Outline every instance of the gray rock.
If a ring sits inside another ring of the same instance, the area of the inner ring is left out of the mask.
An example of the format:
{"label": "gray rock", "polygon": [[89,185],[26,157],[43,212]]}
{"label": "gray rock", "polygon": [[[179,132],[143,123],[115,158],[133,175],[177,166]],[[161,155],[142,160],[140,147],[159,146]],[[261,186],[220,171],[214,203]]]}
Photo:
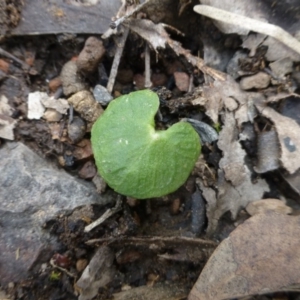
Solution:
{"label": "gray rock", "polygon": [[104,86],[98,85],[96,85],[93,91],[93,93],[95,100],[99,103],[104,106],[108,105],[109,103],[113,98],[111,95]]}
{"label": "gray rock", "polygon": [[268,74],[261,72],[251,76],[243,77],[240,82],[240,85],[241,89],[246,90],[255,89],[259,89],[266,88],[270,83],[270,77]]}
{"label": "gray rock", "polygon": [[10,282],[15,282],[28,278],[30,270],[34,268],[40,263],[48,260],[58,245],[55,239],[41,228],[45,221],[55,218],[57,214],[74,210],[76,207],[85,205],[96,204],[104,205],[112,201],[111,196],[99,196],[92,185],[76,179],[64,171],[54,167],[21,143],[8,143],[0,149],[0,199],[1,203],[0,212],[0,285],[5,285]]}

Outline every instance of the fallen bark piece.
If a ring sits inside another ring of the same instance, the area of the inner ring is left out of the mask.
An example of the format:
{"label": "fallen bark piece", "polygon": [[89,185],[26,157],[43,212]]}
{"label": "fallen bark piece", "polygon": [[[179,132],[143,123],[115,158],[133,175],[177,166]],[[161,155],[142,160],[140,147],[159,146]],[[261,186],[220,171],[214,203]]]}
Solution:
{"label": "fallen bark piece", "polygon": [[256,294],[261,294],[284,291],[291,291],[295,292],[300,290],[300,271],[298,266],[298,262],[300,255],[299,224],[300,220],[300,216],[288,216],[270,212],[265,214],[258,214],[248,220],[231,233],[229,237],[222,242],[217,248],[206,264],[201,274],[189,295],[188,300],[218,300],[244,297]]}

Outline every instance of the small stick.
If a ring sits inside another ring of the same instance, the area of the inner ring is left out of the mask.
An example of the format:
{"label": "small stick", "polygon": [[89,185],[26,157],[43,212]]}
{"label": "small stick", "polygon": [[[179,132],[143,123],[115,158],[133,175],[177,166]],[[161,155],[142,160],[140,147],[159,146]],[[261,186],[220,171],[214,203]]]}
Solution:
{"label": "small stick", "polygon": [[93,229],[101,224],[107,219],[122,209],[122,205],[121,207],[122,202],[121,197],[118,197],[115,207],[111,208],[113,209],[108,209],[102,216],[95,221],[90,224],[89,225],[85,227],[84,232],[89,232]]}
{"label": "small stick", "polygon": [[150,51],[149,46],[147,43],[145,46],[145,88],[150,88],[152,85],[151,78],[150,61]]}
{"label": "small stick", "polygon": [[114,86],[115,80],[117,73],[120,61],[124,48],[129,32],[129,28],[125,27],[124,26],[124,31],[122,35],[119,37],[118,38],[117,44],[117,48],[114,59],[110,74],[107,86],[107,89],[110,94],[112,94],[112,91]]}
{"label": "small stick", "polygon": [[143,3],[138,5],[132,10],[127,14],[117,19],[117,20],[112,23],[110,27],[113,29],[117,28],[120,25],[126,20],[130,17],[134,15],[136,13],[140,11],[150,0],[147,0]]}
{"label": "small stick", "polygon": [[21,66],[24,71],[29,71],[31,67],[28,64],[21,60],[16,57],[3,49],[0,46],[0,55],[2,55],[12,60],[20,66]]}

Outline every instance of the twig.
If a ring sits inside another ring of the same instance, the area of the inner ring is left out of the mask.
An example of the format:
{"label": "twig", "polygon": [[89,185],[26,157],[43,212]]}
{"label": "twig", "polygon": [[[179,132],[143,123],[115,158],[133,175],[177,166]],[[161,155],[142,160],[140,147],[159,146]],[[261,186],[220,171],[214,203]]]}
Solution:
{"label": "twig", "polygon": [[117,48],[114,59],[110,74],[107,86],[107,89],[110,94],[112,93],[113,88],[119,65],[120,61],[124,48],[129,32],[129,28],[128,27],[124,27],[124,31],[122,35],[119,37],[118,38],[117,44]]}
{"label": "twig", "polygon": [[150,0],[147,0],[143,3],[138,5],[132,10],[127,14],[117,19],[117,20],[112,23],[110,27],[113,29],[118,27],[120,25],[126,20],[132,16],[136,13],[140,11]]}
{"label": "twig", "polygon": [[111,208],[113,209],[108,209],[102,216],[95,221],[90,224],[89,225],[85,227],[84,232],[89,232],[93,229],[98,226],[102,223],[107,219],[122,209],[122,202],[121,197],[118,197],[115,207]]}
{"label": "twig", "polygon": [[21,66],[21,68],[25,71],[29,71],[31,68],[28,64],[21,60],[16,57],[3,49],[0,46],[0,55],[2,55],[12,60],[20,66]]}
{"label": "twig", "polygon": [[64,268],[61,267],[56,265],[53,259],[50,260],[50,265],[54,268],[56,268],[65,273],[69,276],[73,278],[76,278],[76,275],[70,272]]}
{"label": "twig", "polygon": [[180,245],[184,244],[197,246],[202,245],[208,247],[215,247],[218,245],[215,242],[198,238],[193,238],[178,236],[171,237],[155,236],[150,237],[148,236],[141,237],[132,237],[104,238],[92,239],[86,242],[87,245],[92,245],[96,243],[105,243],[114,244],[129,245],[134,244],[135,246],[142,245],[150,245],[154,244],[167,245]]}
{"label": "twig", "polygon": [[197,5],[194,7],[194,11],[202,15],[212,18],[216,20],[235,25],[245,28],[252,31],[268,35],[278,40],[296,52],[300,54],[300,42],[280,27],[272,24],[270,24],[257,20],[244,16],[233,13],[220,9],[211,6],[203,5]]}
{"label": "twig", "polygon": [[150,51],[149,46],[146,42],[145,49],[145,84],[145,88],[150,88],[152,85],[151,78],[150,61]]}

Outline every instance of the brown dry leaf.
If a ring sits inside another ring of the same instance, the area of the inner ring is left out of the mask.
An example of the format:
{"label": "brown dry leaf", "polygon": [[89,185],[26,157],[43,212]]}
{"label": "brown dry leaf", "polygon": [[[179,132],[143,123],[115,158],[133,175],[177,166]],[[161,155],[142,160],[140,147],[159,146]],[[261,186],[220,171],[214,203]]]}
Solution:
{"label": "brown dry leaf", "polygon": [[133,288],[114,294],[114,300],[130,300],[134,299],[153,300],[162,300],[160,299],[169,300],[174,300],[185,299],[188,292],[185,287],[173,284],[159,283],[152,286],[142,286],[135,288]]}
{"label": "brown dry leaf", "polygon": [[188,297],[189,300],[216,300],[237,298],[257,294],[261,294],[282,291],[300,291],[300,271],[299,267],[300,255],[299,224],[300,220],[300,216],[288,216],[272,212],[265,214],[258,214],[246,221],[230,234],[230,236],[219,245],[208,261],[201,274]]}
{"label": "brown dry leaf", "polygon": [[278,138],[281,150],[280,159],[283,167],[291,174],[295,173],[300,167],[300,127],[297,122],[292,119],[288,117],[283,116],[270,107],[266,106],[262,101],[256,101],[255,105],[259,112],[265,117],[269,119],[273,122],[278,135]]}
{"label": "brown dry leaf", "polygon": [[239,85],[231,76],[227,75],[225,81],[216,80],[212,85],[203,87],[203,97],[209,100],[205,103],[206,113],[212,120],[215,123],[219,123],[218,118],[220,110],[222,109],[224,105],[228,105],[228,102],[234,100],[240,105],[236,112],[236,116],[239,126],[244,122],[249,121],[248,104],[248,94],[240,89]]}
{"label": "brown dry leaf", "polygon": [[252,216],[256,215],[254,214],[265,213],[271,211],[278,213],[285,214],[291,214],[292,212],[292,208],[286,205],[282,200],[276,199],[261,199],[263,200],[254,201],[248,204],[246,208],[246,211]]}
{"label": "brown dry leaf", "polygon": [[[220,169],[218,173],[218,194],[216,199],[215,193],[210,193],[206,190],[204,195],[206,200],[208,203],[207,209],[208,225],[207,231],[208,235],[212,234],[217,226],[219,218],[227,211],[231,212],[233,219],[235,219],[240,209],[246,207],[251,202],[262,198],[264,193],[269,191],[269,187],[265,180],[258,178],[254,184],[251,179],[252,172],[247,164],[245,164],[246,153],[238,141],[238,132],[233,113],[229,112],[225,114],[225,122],[222,130],[219,135],[218,147],[223,151],[223,158],[219,161]],[[203,186],[199,188],[203,191]]]}

